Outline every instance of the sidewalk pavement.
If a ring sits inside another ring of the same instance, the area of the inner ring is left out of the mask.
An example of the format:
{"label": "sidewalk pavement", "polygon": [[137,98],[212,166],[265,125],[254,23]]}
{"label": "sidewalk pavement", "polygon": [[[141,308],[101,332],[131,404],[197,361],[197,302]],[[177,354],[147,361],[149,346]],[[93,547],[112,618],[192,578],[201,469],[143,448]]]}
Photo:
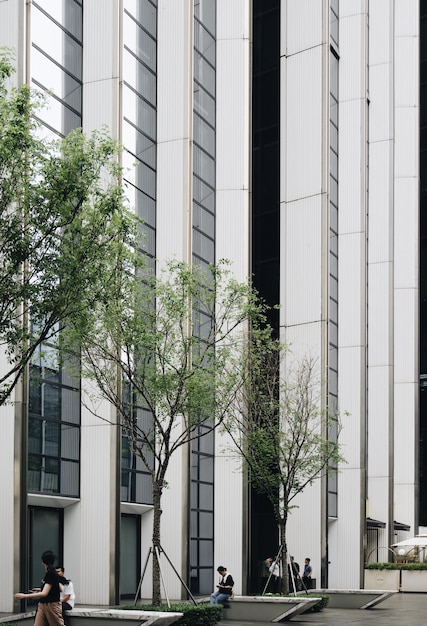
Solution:
{"label": "sidewalk pavement", "polygon": [[[363,610],[357,609],[332,609],[327,608],[320,612],[301,615],[297,616],[285,623],[298,626],[365,626],[369,625],[376,626],[427,626],[427,594],[397,593],[392,596],[372,609]],[[271,622],[248,622],[221,620],[218,626],[271,626]],[[8,618],[7,614],[0,613],[0,618]]]}
{"label": "sidewalk pavement", "polygon": [[[382,626],[427,626],[427,594],[397,593],[375,607],[371,609],[325,609],[320,612],[303,614],[291,619],[287,623],[301,626],[305,624],[309,626],[332,626],[336,625],[347,626],[365,626],[369,625]],[[222,620],[218,626],[271,626],[271,622],[246,622]]]}

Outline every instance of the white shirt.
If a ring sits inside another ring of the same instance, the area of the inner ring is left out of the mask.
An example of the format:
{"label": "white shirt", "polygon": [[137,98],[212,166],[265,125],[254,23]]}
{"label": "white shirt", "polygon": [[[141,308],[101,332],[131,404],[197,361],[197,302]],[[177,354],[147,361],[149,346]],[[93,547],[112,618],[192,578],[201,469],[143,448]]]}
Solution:
{"label": "white shirt", "polygon": [[277,562],[273,562],[269,568],[269,572],[274,575],[272,576],[279,577],[280,575],[280,571],[279,566]]}
{"label": "white shirt", "polygon": [[68,580],[68,583],[66,584],[61,585],[60,598],[61,602],[63,601],[62,600],[65,596],[70,595],[70,598],[66,601],[73,609],[75,602],[75,596],[73,584],[71,580]]}

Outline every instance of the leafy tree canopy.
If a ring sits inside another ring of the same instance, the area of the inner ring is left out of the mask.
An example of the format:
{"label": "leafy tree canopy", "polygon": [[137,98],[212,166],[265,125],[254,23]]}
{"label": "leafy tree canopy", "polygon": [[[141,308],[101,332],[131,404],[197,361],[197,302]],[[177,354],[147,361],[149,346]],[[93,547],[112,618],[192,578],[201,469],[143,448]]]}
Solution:
{"label": "leafy tree canopy", "polygon": [[118,162],[119,148],[105,131],[95,132],[88,138],[78,128],[65,138],[43,139],[41,126],[37,121],[37,112],[43,105],[42,98],[24,85],[11,89],[7,88],[14,70],[9,52],[1,51],[0,56],[0,347],[7,355],[8,364],[0,374],[0,405],[6,401],[38,345],[56,336],[72,317],[91,310],[102,296],[106,277],[115,273],[120,249],[135,242],[135,220],[125,205]]}

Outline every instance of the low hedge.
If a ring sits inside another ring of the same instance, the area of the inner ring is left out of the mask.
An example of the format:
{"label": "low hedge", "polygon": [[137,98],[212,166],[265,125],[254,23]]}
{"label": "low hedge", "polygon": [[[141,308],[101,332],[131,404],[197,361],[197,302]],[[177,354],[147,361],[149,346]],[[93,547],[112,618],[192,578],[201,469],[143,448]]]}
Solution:
{"label": "low hedge", "polygon": [[369,563],[365,564],[365,569],[370,569],[389,570],[396,570],[400,569],[399,565],[395,563],[389,562],[372,562],[374,563]]}
{"label": "low hedge", "polygon": [[371,563],[365,564],[365,569],[393,570],[427,570],[427,562],[405,563],[401,564],[385,562],[383,563]]}
{"label": "low hedge", "polygon": [[416,563],[406,563],[401,565],[399,569],[410,570],[427,570],[427,563],[423,562],[424,563],[418,562],[414,562]]}
{"label": "low hedge", "polygon": [[222,618],[222,605],[212,605],[205,603],[195,605],[183,602],[184,603],[176,603],[169,606],[164,604],[159,606],[146,605],[130,606],[120,606],[120,609],[150,611],[173,612],[185,613],[182,617],[175,622],[175,626],[215,626]]}
{"label": "low hedge", "polygon": [[315,597],[319,597],[321,598],[321,602],[312,607],[311,611],[315,612],[319,612],[321,611],[328,606],[330,597],[327,595],[321,594],[316,594],[314,593],[309,595],[315,595]]}

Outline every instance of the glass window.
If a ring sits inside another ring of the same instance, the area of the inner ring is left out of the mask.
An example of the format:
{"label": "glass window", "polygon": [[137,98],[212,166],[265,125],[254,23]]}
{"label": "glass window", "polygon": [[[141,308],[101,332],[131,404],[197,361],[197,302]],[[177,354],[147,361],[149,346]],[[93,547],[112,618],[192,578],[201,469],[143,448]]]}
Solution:
{"label": "glass window", "polygon": [[144,190],[146,194],[154,198],[156,195],[156,171],[137,160],[135,156],[124,150],[123,153],[123,165],[127,181],[134,186]]}
{"label": "glass window", "polygon": [[193,252],[209,262],[213,263],[215,258],[215,245],[213,240],[194,228],[193,230]]}
{"label": "glass window", "polygon": [[155,38],[157,34],[157,14],[156,7],[157,3],[149,0],[124,0],[124,9],[132,16]]}
{"label": "glass window", "polygon": [[205,234],[213,239],[215,234],[215,219],[211,212],[206,210],[201,206],[194,202],[193,209],[193,223],[195,228],[205,233]]}
{"label": "glass window", "polygon": [[215,157],[215,131],[203,118],[199,117],[197,113],[195,113],[194,118],[194,140],[198,145],[203,147],[206,152],[213,157]]}
{"label": "glass window", "polygon": [[331,95],[330,98],[330,119],[333,124],[338,128],[338,103],[336,99],[336,98]]}
{"label": "glass window", "polygon": [[142,247],[146,253],[151,255],[155,255],[156,233],[154,229],[147,224],[141,224],[139,227],[140,231],[142,234]]}
{"label": "glass window", "polygon": [[[155,201],[140,190],[132,186],[128,186],[127,193],[131,207],[136,207],[138,216],[153,227],[155,227],[156,221],[156,208]],[[129,182],[126,178],[124,182]]]}
{"label": "glass window", "polygon": [[31,49],[31,70],[34,81],[44,89],[50,91],[65,103],[81,114],[82,96],[82,90],[81,83],[76,80],[34,46]]}
{"label": "glass window", "polygon": [[214,188],[208,185],[202,180],[196,176],[193,176],[193,191],[194,199],[201,205],[209,211],[213,216],[215,209],[215,195]]}
{"label": "glass window", "polygon": [[125,47],[123,54],[123,69],[124,81],[134,89],[137,93],[142,94],[145,99],[154,104],[156,103],[156,77],[150,69],[142,63],[129,51]]}
{"label": "glass window", "polygon": [[123,127],[123,145],[139,159],[154,169],[156,166],[156,144],[142,133],[134,126],[125,119],[124,118]]}
{"label": "glass window", "polygon": [[33,5],[32,18],[32,27],[31,32],[34,44],[47,55],[65,68],[80,81],[82,80],[82,45],[74,39],[61,28],[34,6]]}
{"label": "glass window", "polygon": [[213,510],[213,485],[203,484],[205,483],[199,483],[199,508],[206,510]]}
{"label": "glass window", "polygon": [[216,0],[194,0],[194,14],[196,17],[214,37],[216,33]]}
{"label": "glass window", "polygon": [[194,25],[194,44],[196,49],[213,65],[215,65],[216,57],[216,51],[215,40],[209,32],[204,28],[202,24],[195,20]]}
{"label": "glass window", "polygon": [[154,141],[156,140],[156,113],[155,108],[138,95],[130,88],[125,83],[123,90],[123,108],[124,117],[146,135]]}
{"label": "glass window", "polygon": [[[79,496],[80,425],[80,395],[79,382],[76,378],[58,365],[54,370],[53,365],[58,359],[55,349],[48,345],[43,345],[34,353],[30,367],[29,410],[28,441],[29,445],[29,492],[58,493],[67,496]],[[73,387],[64,385],[61,381],[72,382],[77,386]]]}
{"label": "glass window", "polygon": [[60,101],[52,95],[47,94],[46,105],[37,111],[37,116],[45,125],[66,135],[72,130],[81,126],[81,117],[66,106]]}
{"label": "glass window", "polygon": [[199,566],[210,566],[213,561],[213,540],[199,540]]}
{"label": "glass window", "polygon": [[[193,123],[193,262],[203,269],[207,268],[208,263],[215,263],[215,172],[216,136],[215,132],[216,114],[215,109],[216,75],[215,71],[216,55],[215,31],[216,27],[216,0],[193,0],[194,12],[194,42]],[[201,437],[192,442],[190,504],[192,512],[190,565],[190,582],[192,590],[196,593],[210,593],[213,582],[213,548],[214,530],[213,525],[214,433],[207,428],[199,428]],[[210,334],[212,327],[212,314],[196,304],[193,313],[193,333],[203,339]]]}
{"label": "glass window", "polygon": [[211,512],[199,512],[199,533],[200,537],[204,537],[213,538],[213,530],[214,526],[213,513]]}
{"label": "glass window", "polygon": [[193,162],[194,172],[197,176],[205,181],[208,185],[215,186],[215,162],[213,158],[203,151],[196,145],[194,145],[193,156]]}
{"label": "glass window", "polygon": [[155,72],[156,70],[156,43],[155,39],[142,29],[129,14],[125,10],[123,24],[124,40],[126,43],[126,47],[130,49],[135,55],[139,59]]}
{"label": "glass window", "polygon": [[194,110],[210,124],[215,127],[215,102],[214,98],[205,91],[198,83],[194,83]]}
{"label": "glass window", "polygon": [[82,41],[82,6],[74,0],[33,0],[33,6],[39,7],[55,20],[65,29],[71,33],[74,37],[80,41]]}
{"label": "glass window", "polygon": [[[122,501],[152,504],[152,492],[151,477],[139,454],[135,452],[124,430],[122,431],[122,454],[121,496]],[[123,386],[123,393],[128,404],[129,418],[137,422],[138,428],[148,434],[153,425],[153,419],[150,412],[138,406],[135,395],[132,390],[129,384],[125,382]],[[142,445],[148,462],[153,466],[154,460],[153,455],[149,451],[140,440],[136,445]]]}
{"label": "glass window", "polygon": [[194,77],[197,82],[204,87],[204,89],[210,93],[215,98],[215,91],[216,83],[215,70],[196,50],[194,53]]}

